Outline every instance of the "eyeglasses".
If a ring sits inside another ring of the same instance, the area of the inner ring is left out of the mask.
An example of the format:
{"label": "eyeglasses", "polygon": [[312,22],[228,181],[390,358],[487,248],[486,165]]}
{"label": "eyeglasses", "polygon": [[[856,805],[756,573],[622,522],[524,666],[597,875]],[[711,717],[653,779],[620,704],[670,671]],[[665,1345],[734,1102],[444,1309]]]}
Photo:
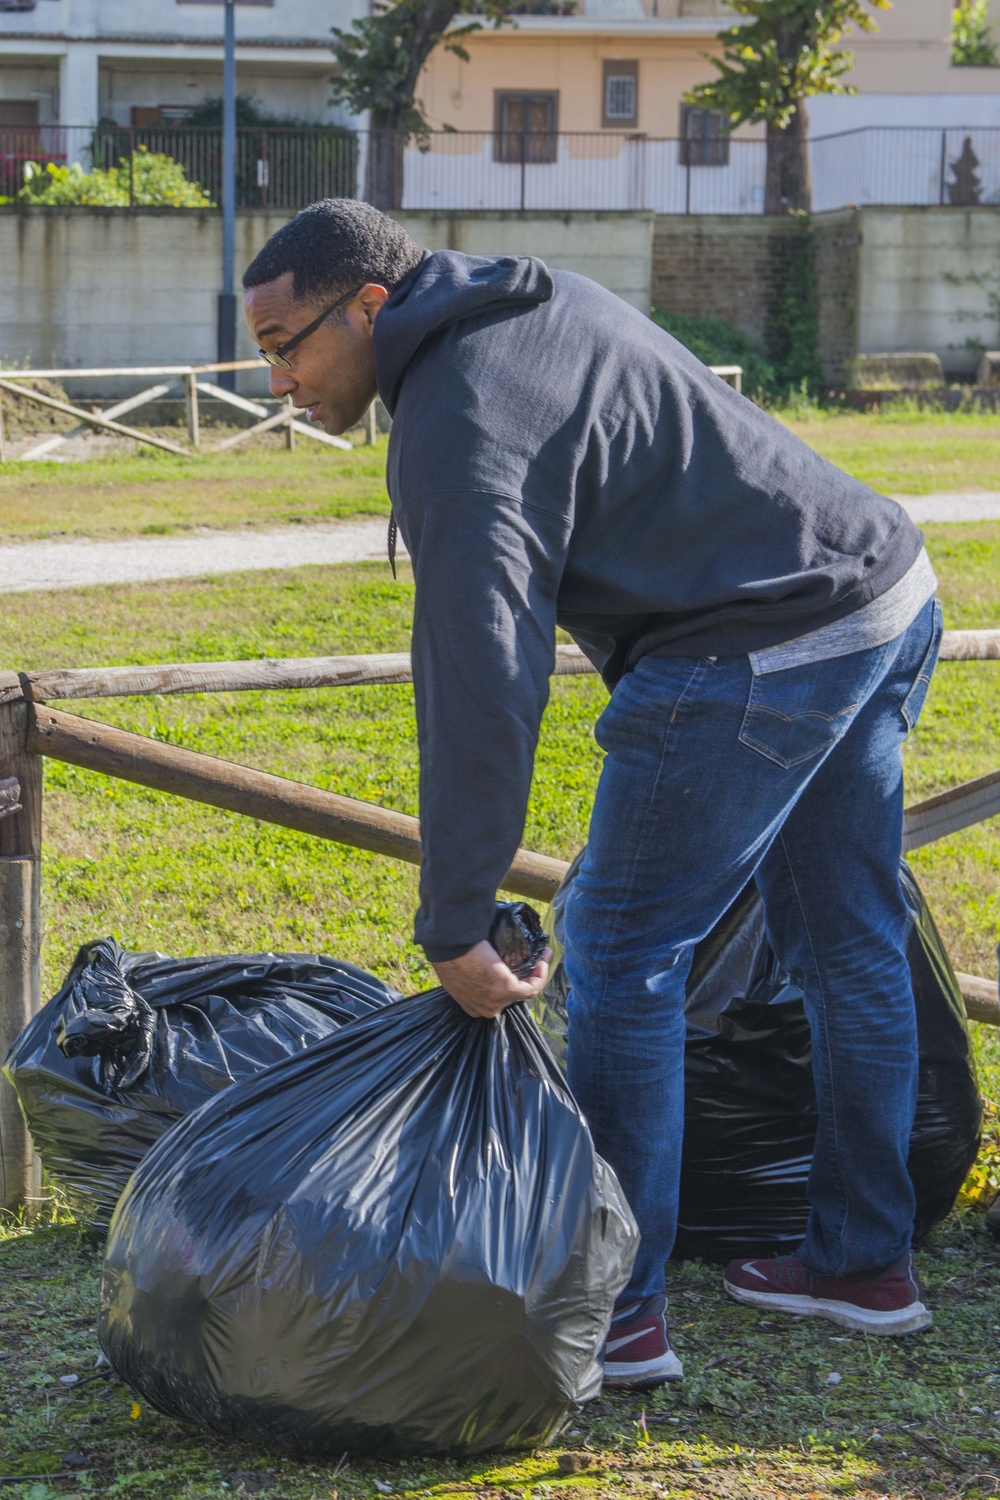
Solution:
{"label": "eyeglasses", "polygon": [[257,353],[261,359],[273,366],[290,369],[291,365],[286,356],[320,326],[329,315],[361,290],[360,286],[346,293],[323,311],[303,329],[273,351],[267,351],[258,347]]}

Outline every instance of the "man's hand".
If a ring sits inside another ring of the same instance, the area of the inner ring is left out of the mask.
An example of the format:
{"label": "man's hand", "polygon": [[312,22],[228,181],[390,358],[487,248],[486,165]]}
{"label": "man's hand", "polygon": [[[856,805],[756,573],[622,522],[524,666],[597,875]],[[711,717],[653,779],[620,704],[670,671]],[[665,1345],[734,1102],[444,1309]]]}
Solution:
{"label": "man's hand", "polygon": [[441,984],[465,1012],[473,1017],[492,1018],[513,1002],[531,998],[541,990],[546,983],[551,953],[548,949],[527,980],[518,979],[507,966],[490,943],[484,939],[459,958],[432,965]]}

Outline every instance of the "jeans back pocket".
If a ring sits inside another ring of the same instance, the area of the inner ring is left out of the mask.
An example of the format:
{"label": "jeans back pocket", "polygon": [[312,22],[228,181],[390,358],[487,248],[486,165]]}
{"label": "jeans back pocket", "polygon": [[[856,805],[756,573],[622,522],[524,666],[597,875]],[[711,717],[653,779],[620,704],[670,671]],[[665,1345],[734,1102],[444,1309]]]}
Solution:
{"label": "jeans back pocket", "polygon": [[739,736],[740,742],[786,770],[826,752],[842,738],[865,700],[883,665],[886,647],[815,662],[757,675],[753,679]]}

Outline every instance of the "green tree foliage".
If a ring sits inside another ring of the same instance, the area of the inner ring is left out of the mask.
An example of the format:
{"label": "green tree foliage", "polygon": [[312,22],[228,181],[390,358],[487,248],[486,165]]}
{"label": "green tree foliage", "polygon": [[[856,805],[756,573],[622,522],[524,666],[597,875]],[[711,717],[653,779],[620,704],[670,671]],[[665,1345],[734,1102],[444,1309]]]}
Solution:
{"label": "green tree foliage", "polygon": [[952,24],[952,50],[951,61],[954,66],[972,66],[995,67],[1000,66],[997,45],[993,39],[988,17],[989,0],[959,0],[953,9]]}
{"label": "green tree foliage", "polygon": [[439,45],[468,61],[462,38],[483,27],[480,18],[455,26],[456,18],[470,13],[500,27],[508,18],[511,8],[506,0],[399,0],[394,5],[377,0],[373,14],[352,21],[350,28],[333,28],[333,51],[339,70],[333,81],[333,101],[346,104],[355,114],[371,111],[371,133],[366,194],[380,208],[398,207],[401,202],[403,149],[411,137],[424,142],[429,128],[422,105],[415,95],[419,76],[431,52]]}
{"label": "green tree foliage", "polygon": [[[292,114],[277,113],[266,108],[252,92],[240,91],[235,95],[235,109],[236,125],[238,129],[260,128],[277,129],[320,129],[333,133],[348,133],[346,128],[330,125],[319,126],[314,119]],[[184,124],[193,127],[220,127],[223,123],[224,102],[222,95],[206,97],[193,107]]]}
{"label": "green tree foliage", "polygon": [[26,204],[110,206],[160,206],[178,208],[214,207],[213,202],[198,183],[189,180],[182,164],[167,156],[138,147],[131,162],[123,157],[115,167],[85,172],[79,163],[65,166],[27,162],[24,168],[24,185],[15,201]]}
{"label": "green tree foliage", "polygon": [[808,165],[806,98],[818,94],[853,94],[857,89],[841,80],[853,65],[853,55],[839,46],[843,37],[854,25],[867,32],[878,29],[871,11],[888,9],[892,0],[730,0],[731,8],[749,20],[719,33],[724,56],[710,59],[719,76],[691,90],[686,97],[690,103],[722,112],[734,127],[744,123],[766,123],[768,152],[765,213],[812,208]]}

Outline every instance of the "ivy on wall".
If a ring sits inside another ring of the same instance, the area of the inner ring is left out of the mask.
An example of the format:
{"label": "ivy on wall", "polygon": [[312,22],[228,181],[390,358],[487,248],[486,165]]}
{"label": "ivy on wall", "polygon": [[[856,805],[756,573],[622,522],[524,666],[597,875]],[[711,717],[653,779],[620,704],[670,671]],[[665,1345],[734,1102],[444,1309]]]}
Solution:
{"label": "ivy on wall", "polygon": [[777,386],[786,391],[814,392],[819,389],[822,379],[819,351],[819,297],[816,275],[813,233],[808,214],[796,211],[792,216],[795,222],[791,233],[773,236],[770,252],[771,293],[765,332],[765,353],[774,370]]}

